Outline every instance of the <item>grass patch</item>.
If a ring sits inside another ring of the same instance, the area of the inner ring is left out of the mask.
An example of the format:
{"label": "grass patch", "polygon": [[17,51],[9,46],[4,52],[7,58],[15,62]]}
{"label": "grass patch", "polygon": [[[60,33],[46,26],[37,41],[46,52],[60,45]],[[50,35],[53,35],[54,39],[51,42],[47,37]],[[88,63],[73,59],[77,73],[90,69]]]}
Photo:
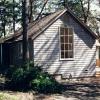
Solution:
{"label": "grass patch", "polygon": [[17,98],[16,96],[5,93],[0,93],[0,100],[18,100],[18,96]]}

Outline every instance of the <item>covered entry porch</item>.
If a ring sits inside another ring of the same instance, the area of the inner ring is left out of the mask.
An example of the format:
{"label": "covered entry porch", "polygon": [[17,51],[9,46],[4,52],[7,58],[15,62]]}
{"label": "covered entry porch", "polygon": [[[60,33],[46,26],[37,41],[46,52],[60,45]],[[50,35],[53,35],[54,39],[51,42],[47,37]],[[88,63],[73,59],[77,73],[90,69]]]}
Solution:
{"label": "covered entry porch", "polygon": [[99,77],[100,77],[100,43],[97,39],[96,44],[96,76]]}

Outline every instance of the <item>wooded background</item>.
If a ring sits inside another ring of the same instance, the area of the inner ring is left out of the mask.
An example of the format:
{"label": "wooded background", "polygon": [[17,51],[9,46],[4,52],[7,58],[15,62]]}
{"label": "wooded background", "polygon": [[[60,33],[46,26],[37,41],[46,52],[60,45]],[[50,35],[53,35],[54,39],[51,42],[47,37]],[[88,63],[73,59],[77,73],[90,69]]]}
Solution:
{"label": "wooded background", "polygon": [[0,38],[6,37],[7,36],[11,34],[15,34],[18,29],[22,27],[23,29],[23,33],[22,31],[23,37],[23,59],[25,62],[27,55],[27,43],[28,39],[27,34],[27,28],[29,24],[39,19],[52,13],[65,8],[70,9],[72,10],[74,14],[78,17],[92,29],[93,31],[99,35],[99,28],[98,23],[100,20],[100,13],[98,14],[97,12],[97,15],[95,10],[95,17],[91,10],[92,5],[95,1],[99,9],[100,7],[100,0],[0,0]]}
{"label": "wooded background", "polygon": [[[54,12],[60,9],[64,9],[63,8],[68,6],[76,15],[77,16],[83,21],[89,25],[95,32],[98,32],[98,28],[95,17],[94,15],[92,15],[91,10],[91,3],[93,3],[93,0],[0,0],[0,37],[3,37],[9,34],[13,33],[21,27],[23,19],[22,12],[23,7],[22,5],[22,1],[26,1],[26,12],[25,10],[26,14],[27,24],[34,21],[39,19],[43,17],[44,16],[49,15],[49,14]],[[97,3],[98,7],[100,7],[100,0],[95,0]],[[96,17],[99,18],[100,18],[100,14],[97,16]],[[25,18],[25,15],[24,16]]]}

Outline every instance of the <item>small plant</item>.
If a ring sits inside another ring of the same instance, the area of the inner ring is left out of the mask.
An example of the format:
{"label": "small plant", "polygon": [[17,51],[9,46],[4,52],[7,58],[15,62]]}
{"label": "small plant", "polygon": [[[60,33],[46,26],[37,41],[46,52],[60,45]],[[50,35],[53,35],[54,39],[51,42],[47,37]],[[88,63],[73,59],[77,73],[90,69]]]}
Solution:
{"label": "small plant", "polygon": [[31,85],[33,89],[39,92],[45,93],[49,93],[58,92],[59,90],[59,86],[60,86],[52,76],[51,76],[47,73],[41,73],[36,77],[37,78],[31,81]]}

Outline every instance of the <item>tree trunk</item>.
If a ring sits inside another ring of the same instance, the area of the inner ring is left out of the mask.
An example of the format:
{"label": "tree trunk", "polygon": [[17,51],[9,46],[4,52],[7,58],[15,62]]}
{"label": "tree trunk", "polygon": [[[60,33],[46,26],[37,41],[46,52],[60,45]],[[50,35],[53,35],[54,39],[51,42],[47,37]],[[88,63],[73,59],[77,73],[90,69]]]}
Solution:
{"label": "tree trunk", "polygon": [[6,33],[5,26],[6,26],[5,22],[5,18],[2,24],[3,30],[3,34],[5,38]]}
{"label": "tree trunk", "polygon": [[28,59],[28,42],[27,29],[27,13],[26,9],[27,11],[26,6],[26,0],[22,0],[22,21],[23,33],[22,31],[23,37],[23,63],[26,63]]}
{"label": "tree trunk", "polygon": [[68,9],[68,0],[64,0],[64,7]]}
{"label": "tree trunk", "polygon": [[84,23],[87,23],[87,16],[84,16]]}
{"label": "tree trunk", "polygon": [[5,8],[3,11],[3,15],[2,18],[3,16],[2,21],[2,25],[3,31],[2,29],[3,33],[4,38],[6,34],[6,28],[5,30],[6,25],[5,12]]}
{"label": "tree trunk", "polygon": [[33,0],[29,0],[29,17],[28,15],[29,19],[29,23],[32,22],[32,16],[33,12],[32,14],[33,6]]}
{"label": "tree trunk", "polygon": [[13,0],[13,31],[15,34],[15,0]]}

